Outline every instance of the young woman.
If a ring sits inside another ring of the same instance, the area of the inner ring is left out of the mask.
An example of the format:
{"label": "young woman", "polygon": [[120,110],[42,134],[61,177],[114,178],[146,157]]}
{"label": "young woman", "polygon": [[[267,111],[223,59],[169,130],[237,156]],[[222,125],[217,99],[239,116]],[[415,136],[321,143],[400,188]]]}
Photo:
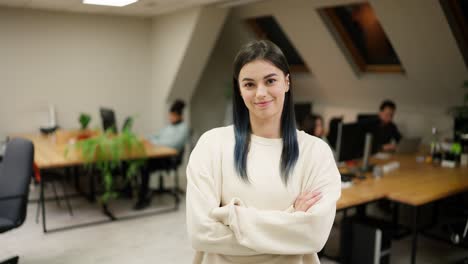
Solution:
{"label": "young woman", "polygon": [[188,184],[187,195],[187,223],[189,235],[196,252],[194,263],[289,263],[319,263],[317,255],[327,240],[335,216],[336,204],[341,192],[340,176],[329,146],[319,139],[296,130],[292,98],[291,79],[288,64],[281,50],[270,41],[254,41],[242,47],[234,62],[234,95],[233,99],[234,125],[211,130],[202,135],[191,155],[187,169]]}

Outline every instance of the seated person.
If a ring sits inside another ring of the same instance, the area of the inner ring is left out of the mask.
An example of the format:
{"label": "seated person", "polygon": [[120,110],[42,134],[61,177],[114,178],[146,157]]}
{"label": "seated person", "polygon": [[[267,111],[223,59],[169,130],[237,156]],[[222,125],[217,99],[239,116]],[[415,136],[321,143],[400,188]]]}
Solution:
{"label": "seated person", "polygon": [[[160,130],[158,134],[148,137],[152,144],[165,146],[177,149],[179,151],[183,150],[185,144],[188,138],[189,132],[188,126],[183,120],[183,110],[185,106],[185,102],[181,100],[176,100],[170,108],[169,114],[168,119],[169,117],[170,124]],[[170,161],[167,159],[156,158],[154,159],[149,159],[145,165],[141,172],[142,178],[138,199],[134,209],[138,210],[146,207],[150,204],[151,198],[149,191],[149,178],[151,173],[158,170],[162,170],[167,168]]]}
{"label": "seated person", "polygon": [[378,112],[378,119],[374,121],[369,121],[372,122],[370,127],[370,131],[373,135],[373,139],[372,144],[375,151],[391,152],[396,150],[396,145],[400,140],[402,136],[397,127],[393,122],[393,118],[396,110],[396,106],[394,102],[390,100],[386,100],[381,103],[379,114]]}
{"label": "seated person", "polygon": [[308,114],[304,119],[302,123],[300,128],[305,132],[309,134],[320,138],[324,138],[325,135],[323,118],[319,115],[312,114]]}
{"label": "seated person", "polygon": [[153,144],[167,146],[178,150],[182,150],[185,144],[188,137],[189,131],[187,124],[183,120],[183,110],[185,106],[185,102],[181,100],[176,100],[172,105],[170,109],[168,117],[170,124],[160,130],[158,134],[149,137],[149,139]]}
{"label": "seated person", "polygon": [[[300,129],[309,134],[319,138],[323,140],[328,144],[329,144],[329,142],[325,134],[325,129],[324,122],[322,116],[314,114],[308,114],[304,119],[300,126]],[[335,153],[333,147],[331,152]]]}

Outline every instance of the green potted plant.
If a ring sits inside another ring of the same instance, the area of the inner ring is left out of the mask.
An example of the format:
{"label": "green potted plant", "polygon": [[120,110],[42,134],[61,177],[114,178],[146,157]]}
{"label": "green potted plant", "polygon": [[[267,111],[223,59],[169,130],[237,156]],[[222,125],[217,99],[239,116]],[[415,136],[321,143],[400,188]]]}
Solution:
{"label": "green potted plant", "polygon": [[88,129],[88,126],[91,120],[91,116],[90,115],[85,113],[81,113],[79,117],[79,122],[81,126],[81,130],[84,130]]}
{"label": "green potted plant", "polygon": [[88,130],[88,127],[91,120],[91,116],[89,114],[85,113],[81,113],[78,120],[80,124],[80,131],[79,131],[77,136],[77,140],[81,140],[86,139],[92,136],[92,132]]}
{"label": "green potted plant", "polygon": [[[101,177],[103,178],[104,192],[100,199],[103,204],[107,204],[108,200],[118,197],[113,187],[114,183],[113,172],[121,165],[121,161],[125,158],[128,165],[126,172],[126,180],[129,181],[138,171],[144,163],[145,159],[140,157],[145,157],[145,149],[143,144],[137,136],[129,130],[123,130],[122,133],[116,134],[109,130],[99,135],[75,142],[72,148],[76,150],[85,161],[88,168],[92,166],[96,168],[100,173]],[[70,149],[67,149],[66,154],[69,153]],[[130,157],[138,157],[133,159]]]}

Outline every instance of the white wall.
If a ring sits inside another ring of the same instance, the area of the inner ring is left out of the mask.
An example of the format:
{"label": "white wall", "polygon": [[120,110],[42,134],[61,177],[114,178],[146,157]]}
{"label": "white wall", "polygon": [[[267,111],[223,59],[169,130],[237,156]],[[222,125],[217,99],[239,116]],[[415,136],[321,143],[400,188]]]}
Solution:
{"label": "white wall", "polygon": [[157,131],[167,123],[167,112],[169,103],[168,97],[172,88],[181,64],[183,60],[185,51],[188,47],[192,34],[201,11],[201,8],[193,8],[153,18],[152,22],[151,37],[151,91],[150,95],[151,105],[151,129],[153,132]]}
{"label": "white wall", "polygon": [[248,41],[254,39],[254,35],[247,31],[242,23],[240,23],[237,15],[231,13],[226,20],[216,44],[205,68],[191,100],[191,114],[192,126],[197,136],[199,136],[204,132],[214,127],[223,126],[225,117],[226,105],[231,99],[227,97],[228,91],[232,89],[232,63],[236,54],[241,46]]}
{"label": "white wall", "polygon": [[[93,115],[92,127],[101,125],[98,110],[101,105],[115,109],[119,127],[127,115],[136,115],[135,129],[137,133],[147,135],[157,131],[167,123],[167,107],[175,97],[190,100],[221,29],[228,10],[208,6],[188,9],[150,19],[41,11],[22,9],[0,8],[0,90],[0,138],[11,133],[36,132],[40,126],[47,124],[47,104],[55,104],[57,113],[58,123],[63,128],[79,128],[78,117],[80,112],[87,112]],[[184,173],[180,173],[183,185]],[[186,111],[187,117],[190,117],[190,111]]]}
{"label": "white wall", "polygon": [[149,55],[151,51],[150,42],[151,23],[147,19],[84,14],[62,13],[21,9],[0,8],[0,135],[13,133],[38,131],[39,126],[47,122],[46,110],[49,103],[56,105],[58,123],[63,128],[76,128],[80,125],[77,120],[80,112],[87,112],[93,115],[91,126],[101,126],[98,110],[100,105],[115,108],[119,127],[127,115],[138,114],[135,127],[138,132],[145,133],[149,131],[149,97],[151,60]]}
{"label": "white wall", "polygon": [[[154,119],[153,126],[153,131],[156,131],[166,123],[166,115],[162,116],[158,113],[164,112],[166,114],[168,105],[175,99],[182,99],[189,103],[193,93],[215,44],[219,33],[224,23],[228,10],[208,6],[194,8],[167,15],[160,16],[153,19],[152,36],[152,87],[151,89],[152,111]],[[190,107],[187,107],[186,115],[188,120],[190,120]]]}
{"label": "white wall", "polygon": [[203,7],[197,20],[189,42],[185,51],[183,61],[180,66],[169,97],[170,101],[179,98],[187,101],[191,98],[203,71],[217,41],[220,32],[223,27],[225,19],[228,13],[228,9],[224,8],[208,7]]}

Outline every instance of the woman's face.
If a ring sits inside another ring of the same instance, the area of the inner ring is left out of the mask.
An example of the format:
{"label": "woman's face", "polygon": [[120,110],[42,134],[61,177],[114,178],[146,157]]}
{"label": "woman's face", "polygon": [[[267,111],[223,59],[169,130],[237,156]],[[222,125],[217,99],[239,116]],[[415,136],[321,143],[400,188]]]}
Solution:
{"label": "woman's face", "polygon": [[315,128],[314,135],[318,137],[320,137],[324,136],[324,128],[322,119],[318,118],[315,121]]}
{"label": "woman's face", "polygon": [[168,117],[170,123],[173,124],[174,124],[181,120],[182,116],[174,112],[169,112]]}
{"label": "woman's face", "polygon": [[256,60],[244,65],[240,71],[238,80],[239,82],[240,92],[244,102],[249,111],[250,116],[256,118],[265,120],[274,117],[281,116],[284,104],[285,94],[289,89],[289,75],[287,76],[278,68],[268,61],[264,60]]}

